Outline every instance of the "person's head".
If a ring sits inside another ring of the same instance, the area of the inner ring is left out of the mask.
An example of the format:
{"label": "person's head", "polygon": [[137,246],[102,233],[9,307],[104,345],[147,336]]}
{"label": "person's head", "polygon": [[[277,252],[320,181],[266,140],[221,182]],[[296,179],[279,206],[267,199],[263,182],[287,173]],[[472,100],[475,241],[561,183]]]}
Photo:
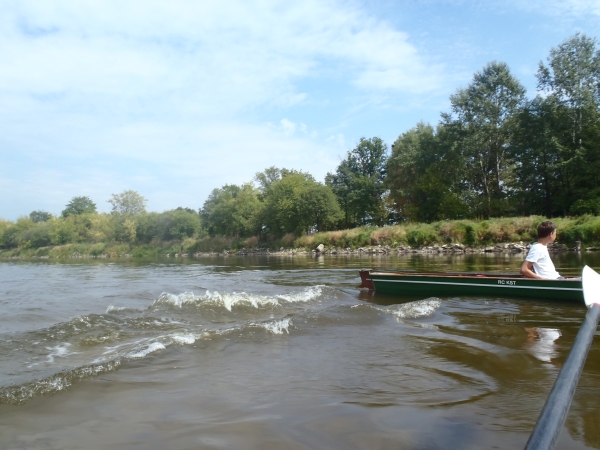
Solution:
{"label": "person's head", "polygon": [[538,233],[538,239],[542,239],[547,237],[551,235],[555,232],[557,227],[556,226],[553,222],[549,221],[545,221],[541,223],[540,224],[537,229]]}

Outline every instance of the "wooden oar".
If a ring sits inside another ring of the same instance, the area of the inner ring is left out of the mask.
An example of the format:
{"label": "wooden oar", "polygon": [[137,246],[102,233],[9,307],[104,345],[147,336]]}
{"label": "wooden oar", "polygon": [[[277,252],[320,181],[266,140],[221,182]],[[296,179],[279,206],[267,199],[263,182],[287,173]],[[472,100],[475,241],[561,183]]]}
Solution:
{"label": "wooden oar", "polygon": [[565,363],[558,376],[529,439],[524,450],[549,450],[553,449],[562,429],[595,333],[600,317],[600,275],[589,267],[585,266],[582,273],[582,281],[585,304],[589,308]]}

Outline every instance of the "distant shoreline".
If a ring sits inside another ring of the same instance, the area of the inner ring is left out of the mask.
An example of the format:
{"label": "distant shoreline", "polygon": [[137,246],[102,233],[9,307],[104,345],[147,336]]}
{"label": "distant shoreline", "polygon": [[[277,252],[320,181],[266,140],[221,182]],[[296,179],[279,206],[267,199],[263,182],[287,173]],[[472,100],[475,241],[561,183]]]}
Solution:
{"label": "distant shoreline", "polygon": [[[388,256],[397,255],[444,255],[487,254],[498,254],[525,255],[531,245],[519,243],[507,243],[492,246],[472,247],[459,244],[439,245],[415,247],[403,246],[392,248],[388,246],[362,247],[356,249],[316,248],[312,250],[300,249],[282,249],[278,250],[260,249],[225,250],[220,252],[170,253],[161,253],[157,252],[153,255],[135,255],[131,253],[115,254],[104,254],[96,255],[81,253],[77,251],[67,255],[63,250],[61,255],[52,256],[48,255],[4,255],[0,253],[0,260],[47,260],[80,259],[105,259],[109,260],[122,259],[141,259],[153,257],[178,259],[189,258],[224,257],[234,257],[277,256],[281,257],[304,256],[319,257],[384,255]],[[574,252],[592,252],[600,250],[596,247],[579,248],[557,243],[549,247],[549,253]]]}
{"label": "distant shoreline", "polygon": [[[164,240],[154,239],[149,242],[141,242],[136,238],[128,242],[116,240],[97,241],[94,235],[82,236],[80,242],[49,245],[36,247],[33,241],[26,241],[23,245],[0,249],[0,260],[17,259],[75,259],[84,258],[101,259],[166,257],[170,258],[193,257],[211,257],[219,255],[253,256],[258,255],[286,256],[303,255],[313,255],[428,254],[473,254],[492,253],[515,254],[525,253],[537,237],[537,225],[546,219],[540,215],[527,217],[501,218],[486,220],[468,220],[440,221],[432,223],[406,223],[381,227],[367,226],[350,229],[320,232],[298,236],[290,233],[275,239],[257,236],[245,237],[207,236],[197,235],[180,240]],[[600,246],[600,216],[580,216],[582,217],[552,219],[558,227],[558,241],[549,251],[596,251]]]}

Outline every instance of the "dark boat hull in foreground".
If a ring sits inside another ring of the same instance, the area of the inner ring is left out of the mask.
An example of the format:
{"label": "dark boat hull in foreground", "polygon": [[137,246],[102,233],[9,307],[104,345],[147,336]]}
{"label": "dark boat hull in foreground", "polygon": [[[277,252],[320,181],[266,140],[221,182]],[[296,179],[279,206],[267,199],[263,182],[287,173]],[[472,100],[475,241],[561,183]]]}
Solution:
{"label": "dark boat hull in foreground", "polygon": [[360,270],[360,274],[362,282],[361,288],[373,289],[377,292],[381,293],[404,296],[487,296],[541,298],[579,302],[583,302],[583,295],[581,279],[566,278],[561,280],[540,280],[527,278],[520,275],[461,273],[427,273],[405,272],[379,272],[368,270]]}

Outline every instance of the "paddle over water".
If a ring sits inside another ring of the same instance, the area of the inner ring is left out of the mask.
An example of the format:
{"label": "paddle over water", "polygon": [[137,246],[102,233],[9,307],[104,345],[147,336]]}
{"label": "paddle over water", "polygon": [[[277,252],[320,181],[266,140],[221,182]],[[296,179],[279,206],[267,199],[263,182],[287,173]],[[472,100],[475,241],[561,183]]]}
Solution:
{"label": "paddle over water", "polygon": [[[219,258],[197,260],[37,262],[0,262],[0,448],[55,449],[73,448],[216,449],[288,448],[365,449],[378,448],[435,449],[523,448],[586,314],[586,306],[556,300],[450,296],[397,298],[358,290],[360,268],[506,272],[518,270],[524,256],[415,257]],[[596,420],[600,406],[600,342],[594,341],[556,449],[600,448],[600,428]],[[576,276],[585,264],[600,269],[600,256],[568,254],[552,256],[559,272]]]}

